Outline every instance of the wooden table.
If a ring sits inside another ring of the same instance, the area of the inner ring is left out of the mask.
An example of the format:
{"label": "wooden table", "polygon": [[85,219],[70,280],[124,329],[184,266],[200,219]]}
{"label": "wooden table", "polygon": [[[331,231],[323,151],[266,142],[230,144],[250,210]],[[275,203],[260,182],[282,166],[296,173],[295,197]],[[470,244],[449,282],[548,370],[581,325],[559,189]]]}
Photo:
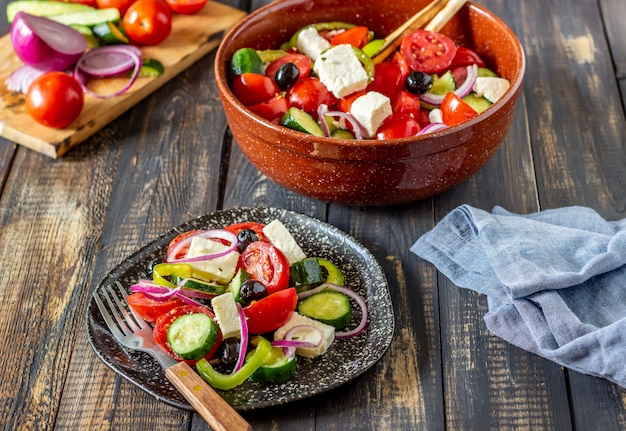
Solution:
{"label": "wooden table", "polygon": [[[107,368],[92,351],[85,332],[85,306],[99,280],[122,259],[169,228],[217,209],[241,206],[273,206],[285,208],[325,220],[357,238],[376,256],[386,272],[396,315],[395,337],[386,355],[360,378],[324,395],[285,406],[244,413],[255,429],[333,430],[498,430],[502,429],[615,430],[626,429],[626,390],[605,380],[579,374],[510,345],[488,332],[483,321],[487,299],[453,285],[432,267],[409,252],[410,245],[453,208],[465,203],[488,210],[496,204],[518,213],[582,204],[613,220],[626,217],[626,26],[626,3],[622,0],[477,0],[504,19],[520,37],[527,57],[526,79],[513,126],[495,157],[479,172],[455,189],[430,199],[396,207],[364,208],[330,205],[294,194],[268,180],[249,164],[229,134],[213,79],[213,52],[69,153],[56,160],[0,139],[0,376],[0,423],[5,430],[107,430],[208,430],[201,417],[157,401]],[[9,31],[4,8],[8,0],[1,0],[0,35]],[[231,5],[248,11],[261,4],[232,1]]]}

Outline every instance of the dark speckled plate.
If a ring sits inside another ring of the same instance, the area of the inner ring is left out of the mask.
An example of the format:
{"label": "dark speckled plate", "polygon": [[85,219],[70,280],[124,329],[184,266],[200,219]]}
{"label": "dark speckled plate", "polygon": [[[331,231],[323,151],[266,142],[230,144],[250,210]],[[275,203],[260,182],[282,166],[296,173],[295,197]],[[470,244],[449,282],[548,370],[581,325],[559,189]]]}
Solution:
{"label": "dark speckled plate", "polygon": [[[266,386],[249,382],[229,391],[219,391],[225,400],[238,410],[243,411],[278,405],[313,396],[333,389],[361,375],[384,355],[391,342],[394,330],[394,314],[385,276],[379,264],[368,250],[351,237],[331,225],[304,215],[280,209],[255,207],[224,210],[198,218],[171,230],[126,259],[108,274],[104,278],[97,287],[97,291],[119,281],[127,290],[137,279],[146,278],[146,269],[150,261],[163,258],[169,241],[181,232],[193,229],[217,228],[244,221],[255,221],[266,224],[277,218],[290,230],[307,255],[328,258],[337,264],[345,274],[346,285],[364,296],[369,305],[369,321],[367,329],[357,337],[335,341],[324,356],[313,359],[299,358],[296,378],[286,384],[275,386]],[[182,409],[193,410],[181,394],[170,384],[159,364],[148,355],[141,352],[127,350],[120,345],[108,330],[92,298],[88,306],[86,322],[89,340],[97,355],[112,369],[158,399]]]}

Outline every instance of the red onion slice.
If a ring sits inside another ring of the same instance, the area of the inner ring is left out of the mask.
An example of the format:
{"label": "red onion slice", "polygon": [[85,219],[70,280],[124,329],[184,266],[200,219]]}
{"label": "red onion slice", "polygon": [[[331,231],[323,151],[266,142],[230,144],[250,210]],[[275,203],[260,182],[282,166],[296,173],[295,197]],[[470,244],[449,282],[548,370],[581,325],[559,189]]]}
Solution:
{"label": "red onion slice", "polygon": [[[473,65],[467,66],[467,76],[463,84],[454,91],[455,94],[461,98],[466,96],[471,93],[473,87],[477,77],[478,73],[478,68],[476,64],[471,64]],[[417,95],[421,100],[431,105],[436,106],[440,106],[445,96],[446,95],[438,95],[428,92],[423,94]]]}
{"label": "red onion slice", "polygon": [[35,79],[46,72],[28,65],[24,65],[15,71],[9,76],[5,82],[9,91],[22,93],[26,94],[30,86]]}
{"label": "red onion slice", "polygon": [[247,320],[241,304],[237,303],[236,304],[241,325],[240,344],[240,349],[238,359],[234,368],[232,372],[234,373],[240,370],[244,364],[245,358],[247,352],[248,338],[248,329]]}
{"label": "red onion slice", "polygon": [[[77,63],[74,69],[74,77],[80,82],[83,87],[84,92],[98,98],[109,98],[121,95],[130,89],[138,77],[142,65],[141,52],[137,47],[130,45],[113,45],[90,50],[87,54],[83,55]],[[86,85],[89,78],[103,78],[119,76],[129,72],[131,70],[133,71],[127,82],[121,89],[109,94],[98,94],[88,89]]]}
{"label": "red onion slice", "polygon": [[[286,356],[291,357],[294,355],[297,348],[317,348],[322,342],[323,336],[320,330],[314,326],[304,325],[298,325],[289,329],[282,340],[276,340],[272,342],[272,346],[277,347],[282,347]],[[298,332],[314,333],[318,338],[316,342],[300,340],[294,339],[294,338]]]}
{"label": "red onion slice", "polygon": [[74,65],[81,58],[87,47],[85,37],[71,27],[58,23],[47,18],[31,15],[22,11],[18,11],[10,28],[11,40],[14,49],[19,58],[26,64],[41,70],[48,71],[56,70],[63,71]]}
{"label": "red onion slice", "polygon": [[450,127],[443,123],[430,123],[420,130],[416,135],[417,136],[438,131],[443,130]]}
{"label": "red onion slice", "polygon": [[363,127],[354,116],[348,113],[341,111],[327,111],[323,114],[326,116],[337,117],[343,119],[351,124],[355,135],[355,138],[360,140],[364,138],[364,129]]}
{"label": "red onion slice", "polygon": [[[211,230],[201,231],[193,235],[188,236],[174,246],[167,255],[167,263],[190,263],[210,260],[227,255],[236,249],[238,244],[237,236],[230,232],[223,229]],[[190,246],[192,239],[196,236],[208,239],[222,239],[229,242],[230,246],[219,252],[207,255],[185,258],[176,259],[176,256],[183,250]]]}

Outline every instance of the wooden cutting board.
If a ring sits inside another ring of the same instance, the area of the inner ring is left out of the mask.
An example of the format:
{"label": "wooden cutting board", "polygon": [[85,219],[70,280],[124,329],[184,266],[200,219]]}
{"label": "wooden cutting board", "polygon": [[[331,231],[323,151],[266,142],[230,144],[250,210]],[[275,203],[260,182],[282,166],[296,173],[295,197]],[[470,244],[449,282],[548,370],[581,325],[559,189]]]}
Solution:
{"label": "wooden cutting board", "polygon": [[[14,53],[8,33],[0,39],[0,95],[2,102],[0,109],[0,136],[56,159],[82,142],[209,52],[217,47],[224,33],[244,17],[246,12],[221,4],[210,1],[201,11],[193,15],[173,15],[172,31],[166,40],[157,46],[146,47],[142,48],[144,58],[155,58],[163,63],[165,70],[163,75],[155,78],[141,78],[136,81],[129,91],[120,96],[107,99],[101,99],[86,95],[84,108],[79,118],[66,129],[55,129],[46,127],[35,122],[26,112],[23,95],[8,91],[4,83],[7,77],[24,64]],[[101,94],[111,93],[111,88],[118,88],[122,85],[117,78],[113,80],[99,80],[95,89]]]}

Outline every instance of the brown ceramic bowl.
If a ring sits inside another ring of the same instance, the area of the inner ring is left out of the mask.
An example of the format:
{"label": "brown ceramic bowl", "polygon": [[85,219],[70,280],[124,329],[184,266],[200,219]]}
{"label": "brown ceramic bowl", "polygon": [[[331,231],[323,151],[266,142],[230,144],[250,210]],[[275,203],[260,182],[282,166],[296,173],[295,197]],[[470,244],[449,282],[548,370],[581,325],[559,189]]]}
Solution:
{"label": "brown ceramic bowl", "polygon": [[460,44],[473,48],[481,55],[491,69],[511,82],[509,90],[500,100],[474,119],[442,131],[417,137],[389,140],[347,140],[317,137],[272,124],[246,109],[234,96],[228,87],[228,65],[233,54],[238,48],[275,49],[301,27],[315,22],[344,21],[367,26],[379,36],[389,34],[429,1],[378,2],[359,0],[278,0],[248,15],[225,36],[217,52],[216,63],[216,81],[232,133],[247,158],[265,175],[279,184],[298,193],[324,201],[352,205],[383,205],[410,202],[434,195],[455,186],[479,170],[493,155],[503,140],[511,123],[522,83],[525,67],[523,50],[516,36],[506,24],[487,10],[473,3],[467,3],[441,31]]}

